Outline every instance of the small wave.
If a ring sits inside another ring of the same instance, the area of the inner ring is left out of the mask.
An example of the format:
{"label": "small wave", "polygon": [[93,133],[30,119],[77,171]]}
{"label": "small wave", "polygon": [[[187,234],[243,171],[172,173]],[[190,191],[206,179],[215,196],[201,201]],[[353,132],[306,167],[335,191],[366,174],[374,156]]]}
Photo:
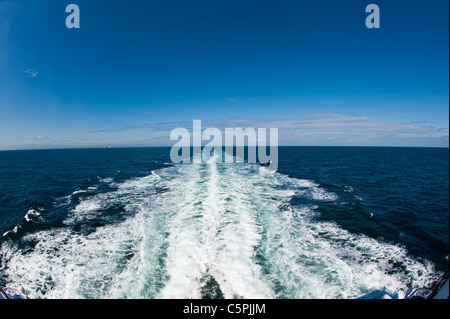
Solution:
{"label": "small wave", "polygon": [[26,214],[24,218],[27,222],[30,222],[41,216],[41,213],[38,211],[34,209],[30,209]]}
{"label": "small wave", "polygon": [[345,184],[345,188],[344,192],[353,193],[354,191],[354,189],[351,185],[347,184],[346,186]]}
{"label": "small wave", "polygon": [[75,207],[74,212],[78,213],[83,212],[87,212],[100,210],[102,206],[101,205],[100,203],[95,201],[96,200],[83,200],[82,202]]}
{"label": "small wave", "polygon": [[36,209],[30,208],[25,215],[21,222],[17,225],[11,230],[4,233],[3,237],[9,236],[7,235],[17,234],[19,230],[23,229],[26,225],[33,223],[38,222],[42,220],[41,216],[41,212],[44,210],[42,208],[38,209]]}
{"label": "small wave", "polygon": [[18,226],[15,226],[12,230],[8,231],[3,234],[3,237],[5,237],[11,234],[17,234],[17,233],[19,229],[20,225],[16,225]]}
{"label": "small wave", "polygon": [[152,175],[157,177],[160,178],[162,178],[157,174],[154,172],[156,171],[151,171],[151,173]]}
{"label": "small wave", "polygon": [[71,194],[74,195],[81,193],[85,193],[88,191],[84,190],[78,190],[74,192]]}

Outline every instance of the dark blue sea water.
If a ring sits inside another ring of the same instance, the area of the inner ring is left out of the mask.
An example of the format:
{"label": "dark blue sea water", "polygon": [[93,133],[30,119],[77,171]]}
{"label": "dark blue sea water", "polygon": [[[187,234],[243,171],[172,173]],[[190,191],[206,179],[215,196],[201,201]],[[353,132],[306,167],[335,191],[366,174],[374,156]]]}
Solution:
{"label": "dark blue sea water", "polygon": [[0,151],[0,286],[23,288],[31,298],[354,298],[384,287],[403,297],[409,287],[429,287],[442,276],[448,274],[449,228],[449,149],[416,148],[325,147],[280,147],[278,173],[260,165],[245,163],[227,164],[213,160],[199,164],[172,164],[169,156],[170,148],[81,149],[68,150]]}

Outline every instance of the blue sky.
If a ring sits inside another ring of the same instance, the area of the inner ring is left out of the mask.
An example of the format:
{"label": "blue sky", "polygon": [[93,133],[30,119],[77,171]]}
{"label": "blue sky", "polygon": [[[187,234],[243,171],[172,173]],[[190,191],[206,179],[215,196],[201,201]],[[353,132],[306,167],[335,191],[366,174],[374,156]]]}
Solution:
{"label": "blue sky", "polygon": [[[0,0],[0,150],[15,149],[121,146],[171,146],[174,142],[169,140],[170,131],[176,127],[192,128],[192,120],[201,119],[204,127],[278,127],[280,145],[430,146],[448,147],[449,57],[448,1],[377,1],[318,1],[180,0],[148,1],[22,0],[8,1]],[[365,8],[370,2],[379,5],[381,12],[381,29],[367,29]],[[74,2],[80,7],[81,29],[67,29],[65,6]]]}

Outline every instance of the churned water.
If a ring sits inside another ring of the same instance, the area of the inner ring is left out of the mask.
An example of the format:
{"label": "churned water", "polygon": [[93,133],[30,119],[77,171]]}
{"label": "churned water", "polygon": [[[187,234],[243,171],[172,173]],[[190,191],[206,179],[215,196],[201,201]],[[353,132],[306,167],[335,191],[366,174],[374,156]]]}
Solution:
{"label": "churned water", "polygon": [[448,149],[415,148],[325,147],[280,147],[278,172],[274,172],[261,165],[245,163],[227,164],[215,157],[202,164],[172,164],[169,156],[170,148],[97,149],[21,151],[0,152],[0,286],[23,288],[30,298],[354,298],[384,287],[402,297],[409,287],[429,287],[443,275],[448,275],[449,203]]}

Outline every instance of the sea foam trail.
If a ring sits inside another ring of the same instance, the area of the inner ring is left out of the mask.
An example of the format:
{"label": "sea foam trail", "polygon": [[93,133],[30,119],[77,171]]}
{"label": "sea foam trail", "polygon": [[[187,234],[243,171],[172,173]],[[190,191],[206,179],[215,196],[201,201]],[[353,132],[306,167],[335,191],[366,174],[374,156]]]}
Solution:
{"label": "sea foam trail", "polygon": [[[169,229],[167,261],[167,270],[170,280],[161,293],[161,298],[198,298],[202,296],[202,278],[211,277],[217,281],[225,298],[241,297],[246,298],[268,298],[273,296],[270,289],[263,280],[259,266],[254,263],[255,248],[261,239],[252,210],[247,207],[246,198],[242,196],[243,190],[237,189],[235,183],[236,178],[230,173],[223,174],[227,168],[221,167],[223,171],[220,175],[216,157],[212,157],[206,165],[196,164],[180,168],[185,179],[175,179],[173,187],[177,188],[185,188],[179,200],[178,212],[169,221]],[[234,194],[229,194],[229,189],[233,189]]]}
{"label": "sea foam trail", "polygon": [[[32,298],[201,298],[209,296],[231,298],[356,298],[375,289],[387,288],[403,297],[407,288],[429,286],[438,276],[429,262],[412,259],[404,248],[362,235],[355,235],[330,222],[318,222],[316,210],[325,201],[333,201],[338,198],[313,181],[297,179],[246,163],[224,164],[213,157],[207,163],[179,165],[158,170],[145,177],[133,179],[118,185],[116,190],[89,197],[81,197],[78,204],[71,209],[62,227],[30,233],[23,236],[20,243],[12,240],[3,241],[0,251],[0,272],[9,286],[23,287]],[[104,224],[83,232],[83,225],[100,220]],[[123,218],[109,220],[107,212],[114,208]],[[293,205],[294,198],[302,199],[302,205]]]}

